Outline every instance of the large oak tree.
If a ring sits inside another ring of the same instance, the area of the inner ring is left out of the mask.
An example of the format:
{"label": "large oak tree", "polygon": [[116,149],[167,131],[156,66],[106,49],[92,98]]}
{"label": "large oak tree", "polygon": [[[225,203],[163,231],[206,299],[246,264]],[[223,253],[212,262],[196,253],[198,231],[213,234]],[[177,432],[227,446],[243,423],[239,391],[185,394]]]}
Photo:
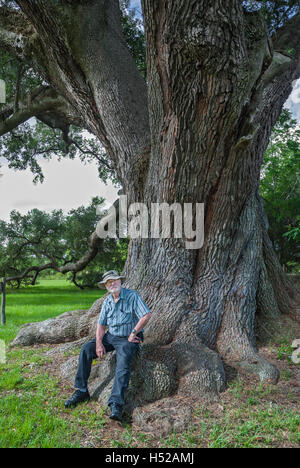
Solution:
{"label": "large oak tree", "polygon": [[[140,73],[123,36],[120,20],[119,0],[18,0],[16,8],[4,6],[0,9],[0,47],[32,66],[47,83],[29,96],[28,105],[18,109],[0,124],[2,135],[33,115],[58,126],[72,124],[87,129],[102,142],[130,203],[143,202],[150,208],[151,203],[205,203],[205,239],[202,249],[186,249],[185,239],[131,239],[125,270],[127,287],[138,290],[152,310],[153,316],[147,328],[145,345],[135,369],[135,378],[130,395],[137,401],[152,401],[177,392],[192,395],[215,394],[225,388],[224,362],[233,363],[259,375],[262,381],[277,382],[279,373],[275,367],[264,360],[257,351],[257,336],[263,338],[273,333],[285,313],[299,320],[299,294],[283,272],[268,235],[268,223],[259,191],[260,170],[272,130],[292,89],[292,83],[300,77],[300,23],[299,2],[243,2],[239,0],[142,0],[147,56],[147,79]],[[102,299],[95,303],[88,313],[77,318],[69,315],[43,326],[42,330],[25,327],[16,339],[15,345],[52,340],[57,342],[93,336]],[[106,357],[96,394],[104,396],[111,375]]]}

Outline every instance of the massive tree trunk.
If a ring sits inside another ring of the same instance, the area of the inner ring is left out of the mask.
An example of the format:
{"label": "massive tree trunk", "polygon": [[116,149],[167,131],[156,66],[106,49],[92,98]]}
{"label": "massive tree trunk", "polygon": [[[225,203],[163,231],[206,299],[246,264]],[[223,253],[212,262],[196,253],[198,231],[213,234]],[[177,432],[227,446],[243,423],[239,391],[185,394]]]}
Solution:
{"label": "massive tree trunk", "polygon": [[[247,13],[238,1],[142,0],[147,46],[147,86],[139,75],[121,34],[117,1],[59,2],[19,0],[20,5],[35,34],[18,53],[23,60],[30,47],[40,70],[51,85],[65,98],[88,129],[98,136],[111,156],[129,202],[144,202],[151,213],[151,203],[194,203],[204,203],[204,243],[200,249],[187,249],[186,238],[132,239],[124,272],[126,276],[125,287],[137,289],[152,310],[153,315],[147,327],[145,344],[134,368],[135,377],[127,397],[140,404],[178,393],[194,395],[216,394],[225,388],[224,362],[234,364],[259,375],[262,381],[277,382],[279,374],[276,368],[261,357],[257,349],[257,337],[264,338],[276,330],[284,313],[299,319],[299,293],[288,280],[277,259],[268,235],[268,224],[259,192],[260,169],[271,132],[292,89],[292,82],[300,76],[300,40],[294,38],[289,24],[271,40],[261,13]],[[102,300],[98,300],[85,317],[81,312],[73,333],[65,335],[62,327],[54,340],[58,343],[77,339],[76,344],[93,335]],[[113,373],[113,358],[109,356],[100,366],[94,395],[106,400]],[[31,327],[24,327],[13,344],[27,344]],[[46,328],[42,331],[35,324],[34,339],[38,342],[47,342]],[[63,367],[64,375],[71,376],[77,361],[73,359]],[[294,45],[295,55],[289,58],[281,52]]]}

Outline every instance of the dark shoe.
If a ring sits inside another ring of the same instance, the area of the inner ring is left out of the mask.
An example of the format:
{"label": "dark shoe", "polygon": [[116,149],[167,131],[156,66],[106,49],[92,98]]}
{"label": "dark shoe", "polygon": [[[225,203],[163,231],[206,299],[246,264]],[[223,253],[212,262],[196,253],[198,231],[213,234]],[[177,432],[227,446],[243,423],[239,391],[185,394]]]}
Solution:
{"label": "dark shoe", "polygon": [[111,414],[110,415],[110,419],[116,420],[118,421],[122,421],[122,406],[114,403],[110,405]]}
{"label": "dark shoe", "polygon": [[79,403],[90,400],[90,396],[88,391],[86,392],[82,392],[78,390],[72,395],[72,397],[66,401],[64,405],[66,409],[67,408],[74,407]]}

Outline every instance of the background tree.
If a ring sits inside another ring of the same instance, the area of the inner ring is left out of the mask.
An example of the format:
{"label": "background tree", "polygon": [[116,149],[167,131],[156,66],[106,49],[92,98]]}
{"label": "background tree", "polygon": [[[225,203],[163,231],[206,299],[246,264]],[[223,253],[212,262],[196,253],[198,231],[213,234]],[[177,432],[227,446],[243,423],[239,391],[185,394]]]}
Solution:
{"label": "background tree", "polygon": [[95,197],[89,206],[71,210],[66,216],[61,210],[55,210],[50,214],[34,208],[24,216],[16,211],[11,212],[9,222],[0,221],[0,244],[1,248],[0,265],[0,277],[6,277],[7,284],[14,285],[29,284],[34,285],[41,273],[57,272],[67,274],[67,278],[79,287],[96,287],[103,272],[113,268],[123,269],[125,263],[128,239],[106,239],[98,243],[94,242],[94,249],[87,264],[82,264],[81,268],[69,269],[68,265],[81,265],[80,260],[86,256],[87,246],[87,240],[92,239],[96,224],[107,211],[103,209],[102,215],[97,214],[97,210],[104,204],[104,199]]}
{"label": "background tree", "polygon": [[[127,255],[128,239],[117,238],[106,238],[101,245],[101,248],[93,260],[82,270],[74,274],[68,272],[67,277],[81,288],[90,287],[96,287],[104,272],[112,269],[123,270]],[[82,207],[71,210],[65,220],[65,230],[64,237],[68,255],[72,262],[78,261],[85,255],[86,249],[86,241],[93,233],[97,223],[108,211],[102,209],[102,215],[97,214],[101,204],[99,198],[94,198],[93,202],[88,208]]]}
{"label": "background tree", "polygon": [[[214,395],[226,387],[223,361],[241,367],[260,376],[262,381],[278,382],[279,371],[259,355],[255,337],[274,332],[284,313],[299,319],[299,293],[283,272],[269,237],[267,219],[259,192],[260,170],[272,130],[292,89],[292,84],[300,75],[300,2],[286,3],[286,14],[282,14],[282,2],[253,2],[209,0],[186,1],[142,0],[145,33],[147,80],[136,65],[122,31],[120,6],[117,0],[68,1],[18,0],[15,8],[4,6],[0,9],[0,47],[34,69],[43,79],[42,88],[28,96],[28,105],[4,119],[1,132],[6,133],[33,115],[45,122],[51,117],[52,126],[59,128],[74,125],[90,132],[101,142],[129,203],[143,201],[150,210],[151,203],[205,203],[205,240],[202,249],[186,250],[185,239],[131,239],[125,267],[126,286],[139,290],[153,312],[143,353],[135,368],[136,376],[129,399],[136,402],[152,401],[177,392],[197,396],[205,394]],[[77,321],[71,316],[62,323],[74,330],[74,338],[93,335],[102,299],[95,303],[85,317]],[[34,327],[25,327],[13,343],[20,345],[44,340]],[[104,365],[95,395],[105,400],[110,373],[109,359]],[[56,323],[58,340],[65,341],[64,327]]]}
{"label": "background tree", "polygon": [[266,22],[269,31],[271,35],[275,35],[277,30],[283,26],[289,19],[299,12],[299,1],[291,0],[259,0],[261,1],[253,0],[243,0],[243,6],[249,11],[260,11]]}
{"label": "background tree", "polygon": [[[0,76],[5,76],[7,104],[0,106],[0,119],[3,123],[0,127],[0,135],[4,135],[0,141],[0,155],[8,161],[8,167],[18,170],[24,170],[29,168],[34,175],[33,182],[43,181],[44,177],[39,162],[39,158],[50,159],[55,155],[59,158],[67,157],[73,159],[77,156],[84,162],[94,161],[98,163],[99,178],[105,183],[109,178],[117,187],[119,183],[111,162],[107,157],[104,147],[95,136],[79,127],[52,113],[46,108],[46,112],[40,112],[39,106],[34,104],[38,97],[51,92],[45,80],[38,70],[32,68],[31,63],[25,63],[7,50],[2,50],[0,57]],[[134,13],[128,11],[129,0],[123,0],[121,4],[121,21],[123,32],[136,63],[142,75],[146,78],[145,48],[144,35],[141,21],[134,17]],[[2,1],[1,5],[6,5],[18,10],[17,3],[9,1]],[[11,128],[7,128],[7,119],[14,114],[14,118],[10,123]],[[29,103],[31,104],[30,115],[28,116]],[[76,118],[72,123],[78,124]]]}
{"label": "background tree", "polygon": [[[34,101],[41,92],[49,93],[49,87],[43,87],[41,78],[28,66],[24,65],[12,55],[5,53],[0,55],[0,75],[5,77],[7,102],[0,111],[0,132],[3,136],[0,141],[0,155],[7,160],[9,168],[20,170],[30,169],[34,176],[33,182],[43,181],[44,177],[39,163],[40,159],[51,159],[54,155],[59,158],[68,157],[73,160],[77,155],[84,162],[88,162],[92,159],[98,162],[98,170],[100,179],[105,182],[110,178],[117,186],[117,181],[115,173],[105,154],[103,146],[92,136],[73,125],[66,125],[60,121],[53,122],[51,113],[47,112],[45,116],[39,115],[38,110],[32,107],[32,115],[27,115],[28,102]],[[8,121],[11,132],[7,129]],[[10,119],[14,113],[14,118]]]}
{"label": "background tree", "polygon": [[273,129],[269,145],[264,156],[264,162],[262,166],[262,175],[260,187],[260,192],[263,199],[269,223],[269,234],[281,264],[284,265],[287,271],[295,271],[299,270],[300,254],[299,222],[300,178],[300,131],[297,127],[297,121],[292,118],[290,111],[285,108]]}

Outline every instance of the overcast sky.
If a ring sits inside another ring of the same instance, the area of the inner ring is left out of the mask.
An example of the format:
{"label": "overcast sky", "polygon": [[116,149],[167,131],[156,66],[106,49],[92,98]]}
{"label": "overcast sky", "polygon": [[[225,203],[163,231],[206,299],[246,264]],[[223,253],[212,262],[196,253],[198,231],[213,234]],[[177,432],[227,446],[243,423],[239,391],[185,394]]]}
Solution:
{"label": "overcast sky", "polygon": [[291,94],[285,106],[289,108],[293,114],[294,118],[298,120],[298,125],[300,125],[300,79],[294,83],[294,86],[293,91]]}
{"label": "overcast sky", "polygon": [[137,9],[137,13],[140,13],[141,15],[141,9],[142,11],[141,5],[141,1],[139,0],[130,0],[130,6],[131,8],[135,8]]}
{"label": "overcast sky", "polygon": [[109,207],[117,198],[117,190],[110,183],[106,185],[98,178],[97,164],[89,164],[85,165],[78,159],[72,160],[66,159],[59,162],[56,158],[50,161],[42,161],[40,164],[42,168],[45,179],[43,183],[33,184],[33,175],[29,170],[23,171],[15,171],[2,164],[0,171],[3,175],[0,179],[0,219],[8,220],[10,211],[15,209],[23,214],[34,208],[49,212],[55,209],[63,209],[65,213],[71,209],[76,208],[83,205],[86,206],[91,202],[92,197],[101,196],[105,198]]}

